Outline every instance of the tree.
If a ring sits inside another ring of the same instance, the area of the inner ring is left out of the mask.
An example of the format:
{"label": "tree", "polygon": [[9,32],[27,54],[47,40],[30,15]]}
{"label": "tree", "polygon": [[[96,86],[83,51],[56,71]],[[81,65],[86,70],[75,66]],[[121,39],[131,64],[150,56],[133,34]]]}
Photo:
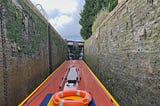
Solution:
{"label": "tree", "polygon": [[85,39],[85,40],[89,38],[92,34],[92,26],[95,19],[98,13],[99,13],[101,9],[106,8],[111,11],[117,4],[118,0],[85,0],[85,4],[83,10],[80,15],[81,15],[81,18],[79,22],[80,23],[82,27],[80,32],[83,39]]}

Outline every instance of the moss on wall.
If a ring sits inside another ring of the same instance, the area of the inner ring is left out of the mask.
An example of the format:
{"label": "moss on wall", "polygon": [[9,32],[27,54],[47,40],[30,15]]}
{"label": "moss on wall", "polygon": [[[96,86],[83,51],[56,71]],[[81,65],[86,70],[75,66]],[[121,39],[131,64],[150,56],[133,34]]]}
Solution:
{"label": "moss on wall", "polygon": [[85,60],[92,68],[99,78],[103,83],[109,90],[122,106],[158,106],[160,103],[159,99],[160,95],[160,85],[159,81],[160,75],[160,35],[160,26],[159,28],[160,22],[160,0],[124,0],[124,2],[118,6],[115,10],[114,9],[93,35],[90,39],[86,41],[85,46]]}
{"label": "moss on wall", "polygon": [[[3,23],[2,27],[0,28],[4,31],[2,36],[2,30],[1,30],[0,35],[0,41],[4,44],[0,44],[0,50],[2,51],[2,55],[0,52],[0,56],[3,57],[0,63],[0,69],[3,69],[2,76],[3,76],[0,80],[3,84],[0,88],[1,93],[0,94],[0,98],[6,98],[1,101],[0,105],[17,105],[25,98],[48,76],[49,72],[49,61],[54,61],[51,65],[52,69],[54,69],[60,64],[67,58],[67,44],[56,31],[52,26],[51,29],[51,47],[49,47],[48,27],[49,23],[47,21],[28,0],[1,0],[3,6],[0,7],[1,11],[3,8],[3,19],[1,18],[0,22]],[[49,50],[51,50],[52,59],[49,60]],[[1,13],[0,11],[0,15],[2,15]]]}
{"label": "moss on wall", "polygon": [[39,48],[40,44],[46,41],[47,41],[47,24],[40,18],[35,14],[34,13],[31,8],[30,8],[25,4],[23,0],[18,0],[17,2],[21,7],[22,8],[18,8],[17,5],[12,3],[12,1],[8,0],[6,0],[5,4],[6,8],[6,19],[7,35],[11,43],[16,43],[18,50],[13,51],[13,56],[21,56],[24,54],[28,54],[26,55],[32,56],[35,52],[39,50]]}

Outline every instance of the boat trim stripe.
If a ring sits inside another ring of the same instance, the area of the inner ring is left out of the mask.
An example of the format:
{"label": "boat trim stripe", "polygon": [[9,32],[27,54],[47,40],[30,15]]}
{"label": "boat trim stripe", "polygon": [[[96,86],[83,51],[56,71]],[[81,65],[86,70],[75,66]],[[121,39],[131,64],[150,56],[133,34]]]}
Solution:
{"label": "boat trim stripe", "polygon": [[48,79],[58,71],[61,66],[62,68],[62,65],[66,62],[64,61],[55,71],[51,74],[38,86],[30,95],[26,97],[26,99],[21,102],[18,106],[23,106],[26,101],[40,88]]}
{"label": "boat trim stripe", "polygon": [[89,71],[90,71],[93,76],[104,90],[112,100],[115,104],[116,106],[120,106],[118,103],[111,94],[104,86],[101,82],[95,75],[85,62],[83,60],[83,62],[86,66]]}

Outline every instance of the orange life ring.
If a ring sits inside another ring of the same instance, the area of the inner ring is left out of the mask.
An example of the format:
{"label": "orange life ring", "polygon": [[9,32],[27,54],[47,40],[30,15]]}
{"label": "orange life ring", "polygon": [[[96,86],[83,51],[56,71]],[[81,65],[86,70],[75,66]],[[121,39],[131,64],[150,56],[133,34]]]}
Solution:
{"label": "orange life ring", "polygon": [[[54,95],[53,98],[53,103],[54,101],[55,105],[62,106],[88,106],[88,104],[89,104],[91,100],[91,96],[88,92],[81,90],[65,90],[60,92],[59,92]],[[83,97],[81,99],[77,100],[66,100],[61,98],[65,97],[69,97],[67,96],[76,96]]]}

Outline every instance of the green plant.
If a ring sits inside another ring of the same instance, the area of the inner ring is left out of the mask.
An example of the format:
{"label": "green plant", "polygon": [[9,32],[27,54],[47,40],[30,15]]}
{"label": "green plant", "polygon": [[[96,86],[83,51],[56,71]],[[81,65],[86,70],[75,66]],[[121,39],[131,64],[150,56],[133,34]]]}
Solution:
{"label": "green plant", "polygon": [[117,4],[118,4],[118,0],[85,0],[86,3],[85,4],[82,12],[80,13],[81,17],[80,21],[78,22],[80,23],[82,27],[80,32],[83,39],[85,40],[89,38],[92,34],[92,26],[95,20],[98,13],[99,13],[101,9],[106,8],[110,11],[112,11]]}
{"label": "green plant", "polygon": [[92,33],[94,33],[99,26],[100,26],[107,16],[109,12],[108,9],[102,9],[97,15],[97,16],[92,26]]}

